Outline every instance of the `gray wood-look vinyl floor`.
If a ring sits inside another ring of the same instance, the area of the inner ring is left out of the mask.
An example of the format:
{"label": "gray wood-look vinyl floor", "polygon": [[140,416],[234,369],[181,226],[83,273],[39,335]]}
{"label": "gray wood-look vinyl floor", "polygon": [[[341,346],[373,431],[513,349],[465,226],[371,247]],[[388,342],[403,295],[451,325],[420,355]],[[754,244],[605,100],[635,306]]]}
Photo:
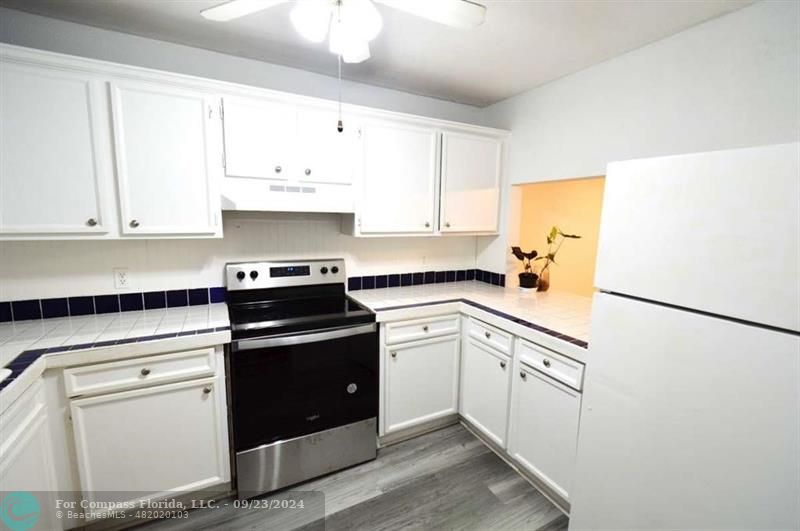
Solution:
{"label": "gray wood-look vinyl floor", "polygon": [[138,528],[166,531],[189,530],[278,530],[282,531],[395,530],[547,530],[566,530],[569,521],[555,506],[463,427],[455,425],[380,450],[376,460],[292,487],[263,499],[304,500],[304,509],[269,510],[261,508],[247,509],[235,508],[232,500],[220,500],[220,508],[192,510],[188,519],[151,522]]}

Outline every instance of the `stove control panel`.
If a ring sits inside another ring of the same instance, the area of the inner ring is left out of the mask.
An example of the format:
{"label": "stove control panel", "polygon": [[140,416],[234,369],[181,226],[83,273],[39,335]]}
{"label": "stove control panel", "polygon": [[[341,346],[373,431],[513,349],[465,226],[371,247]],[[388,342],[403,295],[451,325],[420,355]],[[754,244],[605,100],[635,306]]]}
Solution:
{"label": "stove control panel", "polygon": [[327,259],[325,260],[315,260],[276,262],[254,262],[232,263],[226,265],[226,286],[228,290],[240,290],[336,283],[346,283],[344,259]]}

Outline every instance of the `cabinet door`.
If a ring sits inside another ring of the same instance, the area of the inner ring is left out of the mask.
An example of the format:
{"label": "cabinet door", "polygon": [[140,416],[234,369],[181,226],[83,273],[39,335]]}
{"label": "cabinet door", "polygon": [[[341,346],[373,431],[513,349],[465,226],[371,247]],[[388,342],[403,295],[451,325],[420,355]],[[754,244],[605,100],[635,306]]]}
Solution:
{"label": "cabinet door", "polygon": [[[44,394],[40,383],[36,383],[33,387],[19,398],[0,417],[0,493],[17,492],[21,491],[33,493],[41,508],[36,529],[62,529],[64,520],[57,519],[52,509],[55,505],[54,494],[57,490],[50,435],[44,400]],[[17,517],[25,516],[17,513]],[[3,499],[4,504],[8,501]]]}
{"label": "cabinet door", "polygon": [[547,484],[566,500],[570,491],[575,464],[581,394],[525,366],[520,364],[520,372],[514,380],[512,414],[509,441],[509,452],[516,461]]}
{"label": "cabinet door", "polygon": [[222,156],[219,123],[219,101],[204,94],[155,84],[131,82],[113,82],[111,86],[117,172],[119,188],[122,232],[126,235],[221,235],[219,196],[219,183],[221,176]]}
{"label": "cabinet door", "polygon": [[441,232],[496,232],[498,224],[500,168],[502,143],[497,139],[459,133],[444,132],[442,136],[442,154],[440,228]]}
{"label": "cabinet door", "polygon": [[361,233],[406,234],[432,234],[434,230],[435,192],[437,157],[437,134],[433,129],[408,125],[384,123],[368,123],[362,129],[363,167],[363,190],[358,207]]}
{"label": "cabinet door", "polygon": [[152,498],[169,491],[192,491],[229,481],[229,467],[224,392],[221,377],[197,380],[74,400],[71,406],[81,487],[91,501],[98,493],[114,492],[144,493],[143,498]]}
{"label": "cabinet door", "polygon": [[511,367],[510,358],[472,339],[467,339],[462,356],[461,415],[501,447],[505,448],[507,424]]}
{"label": "cabinet door", "polygon": [[276,180],[281,181],[289,179],[296,170],[293,166],[297,127],[296,109],[294,105],[269,100],[225,97],[223,100],[225,160],[225,176]]}
{"label": "cabinet door", "polygon": [[428,340],[387,347],[385,363],[386,369],[386,417],[385,424],[387,433],[406,428],[450,414],[457,413],[459,345],[459,336],[450,336]]}
{"label": "cabinet door", "polygon": [[353,182],[356,154],[357,127],[351,119],[346,119],[343,132],[337,131],[338,114],[333,111],[305,108],[299,108],[297,115],[298,141],[296,150],[297,156],[297,166],[296,177],[300,182],[349,185]]}
{"label": "cabinet door", "polygon": [[102,191],[110,176],[108,152],[108,136],[104,137],[102,84],[86,76],[65,71],[0,62],[0,234],[12,235],[37,234],[102,234],[107,232],[108,220],[102,206]]}

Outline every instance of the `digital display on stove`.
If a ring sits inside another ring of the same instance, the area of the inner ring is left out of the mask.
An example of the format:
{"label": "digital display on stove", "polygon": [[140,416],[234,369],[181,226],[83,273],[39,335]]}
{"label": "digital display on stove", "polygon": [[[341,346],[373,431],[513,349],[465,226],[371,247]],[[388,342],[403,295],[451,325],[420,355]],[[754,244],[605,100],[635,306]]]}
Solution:
{"label": "digital display on stove", "polygon": [[283,266],[281,267],[270,267],[270,278],[305,276],[310,276],[310,266]]}

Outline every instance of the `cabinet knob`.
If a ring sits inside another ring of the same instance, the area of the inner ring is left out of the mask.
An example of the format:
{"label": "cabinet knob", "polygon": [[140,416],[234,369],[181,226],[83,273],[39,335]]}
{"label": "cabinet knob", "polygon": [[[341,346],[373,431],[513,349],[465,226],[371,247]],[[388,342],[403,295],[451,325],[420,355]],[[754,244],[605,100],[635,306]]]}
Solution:
{"label": "cabinet knob", "polygon": [[424,226],[427,228],[431,227],[430,226],[430,223],[429,222],[425,222]]}
{"label": "cabinet knob", "polygon": [[504,369],[506,367],[507,363],[505,361],[501,361],[500,363],[500,367]]}
{"label": "cabinet knob", "polygon": [[423,326],[423,332],[428,332],[429,331],[429,327],[427,325]]}
{"label": "cabinet knob", "polygon": [[210,394],[212,390],[212,388],[211,386],[207,386],[203,388],[203,393],[206,394]]}
{"label": "cabinet knob", "polygon": [[306,176],[312,175],[311,174],[312,172],[310,168],[306,168],[304,172]]}
{"label": "cabinet knob", "polygon": [[98,223],[96,219],[94,218],[89,218],[86,223],[87,223],[88,226],[93,227],[97,225]]}
{"label": "cabinet knob", "polygon": [[391,351],[391,356],[392,358],[396,358],[397,356],[397,352],[393,351],[392,353]]}
{"label": "cabinet knob", "polygon": [[137,219],[132,219],[129,224],[131,228],[136,228],[140,226],[140,224]]}
{"label": "cabinet knob", "polygon": [[548,368],[552,365],[551,364],[550,360],[546,359],[543,360],[543,365]]}
{"label": "cabinet knob", "polygon": [[451,226],[449,222],[446,222],[445,225],[446,228],[449,228]]}
{"label": "cabinet knob", "polygon": [[485,336],[488,340],[491,336],[491,333],[487,331],[485,332]]}
{"label": "cabinet knob", "polygon": [[527,376],[525,372],[523,371],[520,372],[520,377],[524,380],[525,380]]}
{"label": "cabinet knob", "polygon": [[277,167],[276,165],[274,169],[275,173],[280,173],[282,172],[282,168],[279,164]]}
{"label": "cabinet knob", "polygon": [[147,368],[142,368],[141,370],[141,374],[142,376],[146,376],[150,374],[151,372],[151,370]]}

